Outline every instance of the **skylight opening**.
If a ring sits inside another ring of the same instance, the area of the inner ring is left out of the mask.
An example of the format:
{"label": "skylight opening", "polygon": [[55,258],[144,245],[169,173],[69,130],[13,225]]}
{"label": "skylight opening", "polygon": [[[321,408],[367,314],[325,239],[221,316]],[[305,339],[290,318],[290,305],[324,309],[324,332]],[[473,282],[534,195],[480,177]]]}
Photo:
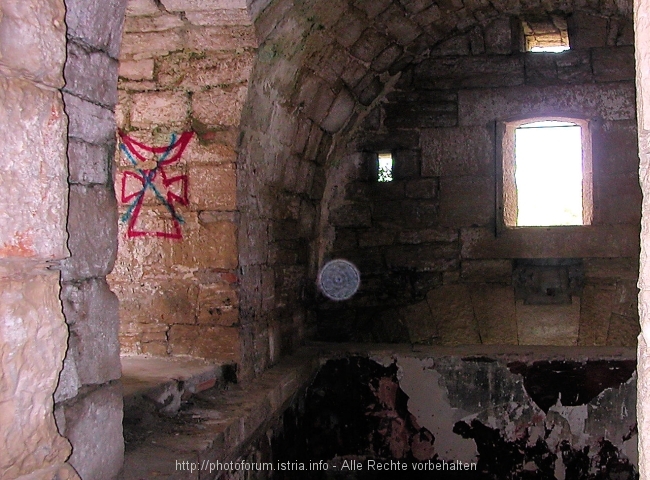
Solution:
{"label": "skylight opening", "polygon": [[517,212],[516,226],[585,225],[583,201],[583,138],[581,126],[571,122],[548,120],[520,125],[514,132],[514,153]]}
{"label": "skylight opening", "polygon": [[394,162],[391,153],[378,153],[378,171],[377,182],[393,182],[393,172]]}

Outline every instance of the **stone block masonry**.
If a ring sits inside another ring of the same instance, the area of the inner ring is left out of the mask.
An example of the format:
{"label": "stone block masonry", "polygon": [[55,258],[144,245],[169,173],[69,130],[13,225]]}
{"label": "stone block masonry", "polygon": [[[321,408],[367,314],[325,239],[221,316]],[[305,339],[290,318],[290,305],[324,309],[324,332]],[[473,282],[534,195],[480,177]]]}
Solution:
{"label": "stone block masonry", "polygon": [[[238,312],[239,284],[237,236],[239,216],[236,201],[237,168],[236,163],[237,134],[254,58],[255,40],[249,15],[241,5],[226,5],[216,13],[210,5],[199,2],[165,2],[164,6],[141,1],[129,3],[120,60],[118,92],[120,96],[118,126],[125,139],[131,139],[131,159],[124,148],[116,156],[115,190],[120,200],[119,246],[115,268],[108,280],[120,300],[120,344],[124,354],[185,355],[240,362],[242,353]],[[182,133],[187,140],[181,151],[173,150],[165,160],[165,149],[173,137],[180,138]],[[147,181],[146,162],[160,161],[155,170],[157,177]],[[132,196],[143,191],[142,198]]]}
{"label": "stone block masonry", "polygon": [[[359,263],[363,283],[358,295],[343,305],[322,300],[319,306],[318,336],[325,340],[404,342],[440,345],[482,344],[523,344],[611,346],[634,346],[639,329],[635,297],[637,290],[626,279],[635,277],[642,198],[637,178],[638,160],[636,140],[633,48],[617,38],[621,12],[594,15],[575,11],[570,29],[571,50],[560,54],[522,52],[515,41],[517,21],[506,15],[440,43],[428,56],[404,68],[395,87],[348,141],[349,149],[364,153],[364,161],[344,181],[329,217],[334,226],[331,256],[348,258]],[[508,229],[494,233],[501,220],[496,193],[500,141],[498,124],[512,119],[555,115],[588,118],[593,158],[593,222],[588,226]],[[581,272],[568,304],[538,305],[520,292],[516,267],[521,259],[535,259],[539,267],[551,270],[564,261],[576,261]],[[373,175],[374,153],[392,152],[394,179],[388,183],[377,182]],[[604,29],[611,37],[587,34],[584,29]]]}

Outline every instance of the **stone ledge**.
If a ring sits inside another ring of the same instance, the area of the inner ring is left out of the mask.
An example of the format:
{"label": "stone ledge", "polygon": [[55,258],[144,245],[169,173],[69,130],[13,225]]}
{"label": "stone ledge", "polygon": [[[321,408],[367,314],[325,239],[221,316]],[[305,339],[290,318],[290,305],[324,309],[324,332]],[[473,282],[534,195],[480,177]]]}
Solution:
{"label": "stone ledge", "polygon": [[138,408],[143,400],[152,402],[157,406],[157,410],[165,414],[176,414],[180,408],[181,402],[192,395],[216,386],[222,387],[234,377],[234,366],[229,364],[217,364],[191,358],[169,358],[138,356],[121,357],[125,413],[129,413],[130,409]]}
{"label": "stone ledge", "polygon": [[490,228],[461,228],[462,259],[514,258],[601,258],[636,257],[639,253],[639,227],[635,225],[593,225],[587,226],[522,227],[504,230],[497,238]]}
{"label": "stone ledge", "polygon": [[[218,471],[189,472],[177,469],[177,462],[226,462],[235,460],[263,428],[269,425],[281,415],[296,393],[307,385],[320,366],[318,350],[306,348],[291,357],[286,358],[249,384],[231,386],[225,391],[212,388],[196,394],[177,416],[165,418],[157,415],[148,425],[137,425],[137,429],[150,431],[147,438],[129,442],[127,438],[124,470],[120,480],[138,480],[143,478],[194,479],[214,478]],[[134,391],[128,380],[125,383],[125,391]],[[196,366],[198,373],[202,367]]]}

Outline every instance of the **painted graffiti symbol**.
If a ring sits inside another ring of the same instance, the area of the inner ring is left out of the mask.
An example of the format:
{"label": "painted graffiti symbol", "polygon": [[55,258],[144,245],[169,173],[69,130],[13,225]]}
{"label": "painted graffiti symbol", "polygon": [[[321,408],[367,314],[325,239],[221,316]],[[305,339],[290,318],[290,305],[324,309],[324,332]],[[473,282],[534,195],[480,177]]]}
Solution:
{"label": "painted graffiti symbol", "polygon": [[[119,132],[121,150],[136,171],[124,171],[121,181],[121,202],[129,205],[120,219],[127,224],[127,234],[129,238],[145,236],[153,236],[174,239],[182,238],[181,226],[185,221],[174,207],[175,204],[188,205],[188,176],[183,174],[171,175],[168,167],[179,161],[194,132],[184,132],[179,136],[172,134],[169,145],[161,147],[148,146],[134,139],[123,132]],[[142,216],[142,207],[146,198],[152,199],[155,204],[163,207],[166,214],[164,222],[149,226]]]}

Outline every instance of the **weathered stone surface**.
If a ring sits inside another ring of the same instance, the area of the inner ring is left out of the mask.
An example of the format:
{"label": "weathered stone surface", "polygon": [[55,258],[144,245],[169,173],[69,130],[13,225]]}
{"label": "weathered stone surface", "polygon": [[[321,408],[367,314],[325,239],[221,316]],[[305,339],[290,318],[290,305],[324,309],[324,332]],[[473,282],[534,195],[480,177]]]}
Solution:
{"label": "weathered stone surface", "polygon": [[493,21],[485,28],[485,49],[488,54],[510,54],[513,48],[512,39],[511,20],[507,16]]}
{"label": "weathered stone surface", "polygon": [[629,80],[633,80],[635,77],[634,47],[618,47],[612,48],[593,49],[592,54],[593,69],[596,81],[605,82]]}
{"label": "weathered stone surface", "polygon": [[428,228],[438,226],[438,209],[437,202],[430,200],[422,200],[408,199],[403,201],[386,201],[378,202],[373,205],[372,218],[373,222],[386,225],[399,226],[406,228]]}
{"label": "weathered stone surface", "polygon": [[187,325],[175,325],[170,329],[169,336],[169,342],[172,355],[190,355],[202,358],[212,359],[240,361],[240,346],[239,329],[235,327],[212,326],[200,325],[195,326]]}
{"label": "weathered stone surface", "polygon": [[179,14],[170,14],[164,13],[152,16],[145,16],[135,17],[127,16],[125,20],[124,29],[125,32],[144,32],[163,31],[182,28],[185,24]]}
{"label": "weathered stone surface", "polygon": [[128,33],[124,33],[121,46],[121,57],[134,56],[138,58],[151,58],[155,56],[159,56],[166,55],[170,52],[181,50],[184,44],[180,32],[174,31],[167,32]]}
{"label": "weathered stone surface", "polygon": [[13,257],[51,259],[63,258],[66,254],[65,241],[65,218],[67,206],[67,198],[65,148],[65,119],[60,94],[39,88],[28,82],[21,80],[0,79],[0,102],[3,106],[3,114],[0,118],[0,132],[7,140],[4,144],[4,159],[0,171],[0,183],[4,193],[0,201],[2,216],[0,232],[0,258]]}
{"label": "weathered stone surface", "polygon": [[240,86],[229,89],[213,88],[213,89],[195,93],[192,97],[192,113],[194,118],[208,125],[239,125],[244,101],[247,93],[247,88],[244,86]]}
{"label": "weathered stone surface", "polygon": [[571,305],[525,305],[523,300],[517,300],[516,309],[519,344],[524,345],[555,345],[574,346],[578,344],[580,317],[580,308],[581,302],[579,297],[573,297]]}
{"label": "weathered stone surface", "polygon": [[515,311],[515,304],[514,289],[510,287],[504,287],[492,285],[472,285],[470,293],[473,311],[477,321],[480,338],[480,343],[491,345],[497,344],[502,345],[513,345],[519,343],[518,338],[517,319]]}
{"label": "weathered stone surface", "polygon": [[557,77],[561,82],[570,83],[591,83],[593,80],[592,60],[588,51],[574,50],[569,50],[564,52],[554,59],[557,67]]}
{"label": "weathered stone surface", "polygon": [[[91,102],[111,108],[117,103],[117,93],[116,86],[118,71],[118,61],[110,57],[106,53],[91,50],[87,47],[75,42],[69,42],[64,74],[66,82],[65,91]],[[88,72],[93,72],[92,76],[88,76]]]}
{"label": "weathered stone surface", "polygon": [[402,9],[393,4],[385,11],[377,17],[377,22],[384,24],[387,32],[400,44],[404,46],[408,46],[418,37],[423,33],[420,27],[406,16]]}
{"label": "weathered stone surface", "polygon": [[403,53],[403,49],[398,45],[391,45],[374,59],[372,63],[371,68],[375,71],[381,73],[387,70],[396,63]]}
{"label": "weathered stone surface", "polygon": [[400,230],[398,240],[399,243],[410,244],[431,243],[446,242],[450,243],[458,241],[459,235],[457,230],[446,228],[439,228],[435,229]]}
{"label": "weathered stone surface", "polygon": [[432,199],[437,197],[438,189],[438,183],[437,179],[422,178],[420,179],[408,181],[405,186],[405,195],[407,198],[422,199]]}
{"label": "weathered stone surface", "polygon": [[558,72],[554,53],[535,53],[524,56],[525,64],[526,84],[533,85],[548,85],[557,82]]}
{"label": "weathered stone surface", "polygon": [[592,282],[613,284],[620,280],[634,281],[638,278],[639,272],[639,263],[638,258],[586,258],[583,262],[585,274],[585,281]]}
{"label": "weathered stone surface", "polygon": [[347,48],[351,47],[359,38],[366,27],[366,22],[361,12],[353,11],[348,15],[343,16],[339,22],[334,28],[335,37],[337,42]]}
{"label": "weathered stone surface", "polygon": [[[389,104],[385,107],[386,114],[385,125],[390,129],[409,128],[446,127],[458,125],[458,101],[456,93],[417,91],[408,93],[396,92],[388,95]],[[408,147],[413,148],[413,143]]]}
{"label": "weathered stone surface", "polygon": [[173,244],[171,260],[173,264],[186,266],[191,268],[196,267],[204,268],[209,267],[230,270],[234,269],[238,266],[236,236],[237,226],[229,222],[218,222],[202,225],[193,217],[187,219],[184,236],[185,240],[182,244]]}
{"label": "weathered stone surface", "polygon": [[246,25],[236,25],[232,26],[228,26],[206,27],[188,30],[185,36],[184,47],[196,51],[223,50],[234,50],[248,48],[256,48],[258,45],[253,27]]}
{"label": "weathered stone surface", "polygon": [[77,370],[75,356],[69,347],[63,363],[63,368],[60,373],[57,387],[53,397],[55,403],[59,403],[74,397],[77,395],[79,390],[82,386]]}
{"label": "weathered stone surface", "polygon": [[620,174],[637,174],[639,166],[638,143],[636,121],[618,121],[616,122],[594,122],[590,123],[592,142],[592,163],[594,172],[601,173],[605,175]]}
{"label": "weathered stone surface", "polygon": [[524,84],[524,63],[522,57],[491,56],[469,57],[460,57],[436,58],[424,61],[415,68],[414,79],[416,87],[427,89],[448,89],[486,87],[510,87]]}
{"label": "weathered stone surface", "polygon": [[63,81],[61,74],[61,69],[65,60],[65,40],[66,26],[64,21],[65,7],[64,2],[54,1],[40,3],[32,2],[8,2],[3,4],[0,19],[0,55],[3,67],[7,67],[19,75],[50,86],[56,88],[62,87]]}
{"label": "weathered stone surface", "polygon": [[596,180],[594,195],[594,223],[603,224],[627,224],[638,225],[640,221],[641,215],[642,193],[639,185],[639,179],[637,174],[626,174],[601,176]]}
{"label": "weathered stone surface", "polygon": [[639,313],[637,304],[639,291],[637,287],[636,282],[632,280],[633,281],[618,281],[616,287],[616,293],[613,305],[613,313],[633,319],[638,320]]}
{"label": "weathered stone surface", "polygon": [[400,310],[400,315],[407,327],[408,331],[409,339],[412,344],[429,344],[427,345],[437,344],[439,339],[439,325],[434,319],[432,312],[427,301],[423,301],[414,305],[410,305]]}
{"label": "weathered stone surface", "polygon": [[615,289],[611,286],[600,286],[586,285],[582,291],[578,345],[581,346],[605,346],[610,326],[610,319],[614,301]]}
{"label": "weathered stone surface", "polygon": [[112,270],[117,254],[117,206],[113,192],[105,186],[93,186],[89,187],[74,185],[70,189],[68,223],[68,246],[71,256],[64,261],[62,267],[62,279],[67,280],[77,280],[94,277],[101,277],[106,275]]}
{"label": "weathered stone surface", "polygon": [[309,76],[303,83],[300,89],[298,99],[300,102],[305,104],[304,112],[306,116],[314,121],[315,123],[320,124],[326,116],[331,106],[335,99],[335,95],[330,86],[326,83],[316,76]]}
{"label": "weathered stone surface", "polygon": [[192,208],[200,210],[235,210],[236,206],[236,172],[234,164],[223,164],[218,166],[208,165],[193,165],[189,167],[190,193],[189,197]]}
{"label": "weathered stone surface", "polygon": [[182,125],[187,121],[189,106],[189,101],[186,94],[182,92],[158,92],[140,93],[132,95],[131,120],[132,125],[142,127],[149,128],[155,125]]}
{"label": "weathered stone surface", "polygon": [[538,115],[540,111],[552,112],[558,114],[575,113],[577,107],[580,114],[589,117],[600,117],[606,120],[631,120],[635,118],[634,87],[630,81],[606,85],[594,84],[563,86],[551,86],[542,88],[522,87],[513,87],[506,89],[490,89],[460,90],[458,96],[459,124],[465,126],[484,125],[497,119],[507,119],[515,116]]}
{"label": "weathered stone surface", "polygon": [[476,225],[488,225],[494,217],[494,177],[462,176],[464,177],[442,177],[440,184],[440,224],[444,226],[457,227]]}
{"label": "weathered stone surface", "polygon": [[354,226],[358,227],[363,226],[371,226],[371,213],[369,205],[345,205],[332,212],[330,219],[332,224],[339,227]]}
{"label": "weathered stone surface", "polygon": [[101,384],[118,379],[121,375],[118,335],[120,322],[118,313],[119,309],[117,297],[110,289],[105,280],[94,279],[78,283],[64,283],[61,296],[63,302],[66,321],[70,327],[71,337],[69,343],[69,355],[73,356],[80,385]]}
{"label": "weathered stone surface", "polygon": [[158,14],[160,11],[154,0],[129,0],[127,3],[126,12],[126,16],[129,17],[133,16],[150,15]]}
{"label": "weathered stone surface", "polygon": [[492,175],[494,171],[494,156],[493,135],[487,127],[457,127],[455,128],[439,128],[422,130],[420,142],[422,151],[422,176],[428,176]]}
{"label": "weathered stone surface", "polygon": [[322,122],[323,129],[330,133],[336,133],[346,124],[353,112],[356,103],[353,97],[347,89],[342,89],[335,99],[327,115]]}
{"label": "weathered stone surface", "polygon": [[511,284],[513,272],[512,260],[492,259],[486,260],[463,260],[461,264],[461,277],[464,281],[472,283],[496,283]]}
{"label": "weathered stone surface", "polygon": [[453,346],[480,343],[480,336],[478,324],[474,315],[472,308],[470,290],[466,285],[445,285],[430,291],[427,295],[427,301],[433,317],[438,327],[439,337],[439,344]]}
{"label": "weathered stone surface", "polygon": [[239,9],[246,8],[246,0],[162,0],[162,3],[167,11],[203,11],[215,9]]}
{"label": "weathered stone surface", "polygon": [[572,49],[582,49],[605,46],[607,38],[607,29],[608,21],[606,17],[589,13],[584,11],[576,11],[568,19],[569,38],[570,44]]}
{"label": "weathered stone surface", "polygon": [[420,175],[420,152],[416,150],[404,149],[399,149],[393,152],[394,163],[393,170],[393,175],[395,179],[407,179],[417,177]]}
{"label": "weathered stone surface", "polygon": [[130,61],[126,60],[121,60],[119,63],[119,67],[118,76],[132,80],[153,80],[154,71],[154,63],[153,59],[143,59],[141,60],[134,60]]}
{"label": "weathered stone surface", "polygon": [[84,142],[80,140],[70,139],[68,143],[68,155],[69,179],[70,183],[76,183],[84,185],[99,184],[106,185],[108,182],[111,163],[113,161],[114,145],[95,145]]}
{"label": "weathered stone surface", "polygon": [[357,58],[365,62],[370,62],[373,60],[390,45],[390,41],[386,36],[379,33],[373,29],[366,29],[357,42],[350,48],[350,53]]}
{"label": "weathered stone surface", "polygon": [[637,337],[641,331],[641,327],[636,319],[622,316],[616,314],[612,314],[610,320],[609,329],[607,337],[607,346],[625,346],[636,347],[637,343]]}
{"label": "weathered stone surface", "polygon": [[[231,288],[225,289],[220,285],[212,286],[201,286],[199,290],[197,309],[197,321],[201,324],[225,326],[226,327],[234,326],[238,321],[238,312],[239,300],[237,291]],[[269,280],[265,282],[263,277],[262,285],[269,285]],[[268,292],[271,298],[273,297],[273,292]],[[274,303],[266,306],[274,307]],[[272,275],[272,271],[265,272]]]}
{"label": "weathered stone surface", "polygon": [[82,140],[88,143],[95,144],[100,144],[113,142],[115,137],[115,121],[113,112],[110,110],[81,99],[76,96],[64,93],[63,98],[64,98],[65,110],[69,118],[69,128],[68,133],[70,137]]}
{"label": "weathered stone surface", "polygon": [[433,57],[458,56],[470,54],[471,50],[469,39],[467,36],[456,36],[441,43],[434,48],[431,53],[432,58]]}
{"label": "weathered stone surface", "polygon": [[268,2],[270,0],[254,0],[252,5],[247,9],[234,9],[230,8],[226,9],[211,9],[207,11],[185,11],[185,18],[194,25],[203,26],[232,25],[250,25],[252,22],[251,15],[254,9],[253,5],[258,4],[264,1]]}
{"label": "weathered stone surface", "polygon": [[68,28],[68,35],[82,40],[84,43],[106,52],[112,57],[117,59],[120,52],[120,43],[127,2],[126,0],[66,0],[67,11],[65,20]]}
{"label": "weathered stone surface", "polygon": [[[144,285],[124,282],[118,283],[114,282],[112,286],[120,299],[120,317],[122,321],[122,329],[128,327],[129,333],[142,332],[150,333],[152,327],[164,326],[174,324],[192,324],[196,322],[196,309],[198,298],[198,285],[179,279],[163,281],[148,280]],[[160,328],[155,328],[155,332],[160,332]],[[161,331],[167,331],[164,327]]]}
{"label": "weathered stone surface", "polygon": [[372,229],[366,231],[360,232],[358,236],[358,243],[359,247],[373,247],[385,245],[392,245],[395,241],[397,234],[397,232],[393,230],[379,229]]}
{"label": "weathered stone surface", "polygon": [[62,465],[41,469],[24,476],[19,477],[18,480],[80,480],[80,478],[73,468],[68,463]]}
{"label": "weathered stone surface", "polygon": [[524,229],[506,229],[499,237],[495,237],[493,230],[481,228],[469,228],[461,230],[462,257],[467,258],[576,258],[587,257],[602,258],[633,257],[638,254],[638,244],[639,228],[635,226],[620,225],[612,226],[603,225],[601,226],[557,227],[528,227]]}
{"label": "weathered stone surface", "polygon": [[4,271],[0,291],[0,357],[2,361],[0,372],[0,422],[4,426],[0,441],[0,475],[4,478],[16,478],[39,469],[62,464],[70,453],[70,447],[67,441],[58,434],[54,418],[52,396],[56,387],[66,348],[67,331],[58,297],[59,292],[58,273],[51,272],[37,272],[31,276],[15,272],[14,278],[9,278]]}
{"label": "weathered stone surface", "polygon": [[123,404],[121,384],[117,383],[103,386],[76,400],[71,404],[64,406],[65,426],[64,434],[70,441],[73,447],[73,452],[69,460],[70,463],[84,480],[103,480],[115,478],[120,471],[124,460],[124,444],[122,426],[122,408]]}
{"label": "weathered stone surface", "polygon": [[167,56],[159,61],[157,74],[158,84],[162,86],[181,87],[191,90],[201,90],[211,86],[220,86],[245,82],[250,78],[253,62],[253,53],[245,50],[241,53],[223,52],[212,52],[208,51],[200,54],[184,52]]}

